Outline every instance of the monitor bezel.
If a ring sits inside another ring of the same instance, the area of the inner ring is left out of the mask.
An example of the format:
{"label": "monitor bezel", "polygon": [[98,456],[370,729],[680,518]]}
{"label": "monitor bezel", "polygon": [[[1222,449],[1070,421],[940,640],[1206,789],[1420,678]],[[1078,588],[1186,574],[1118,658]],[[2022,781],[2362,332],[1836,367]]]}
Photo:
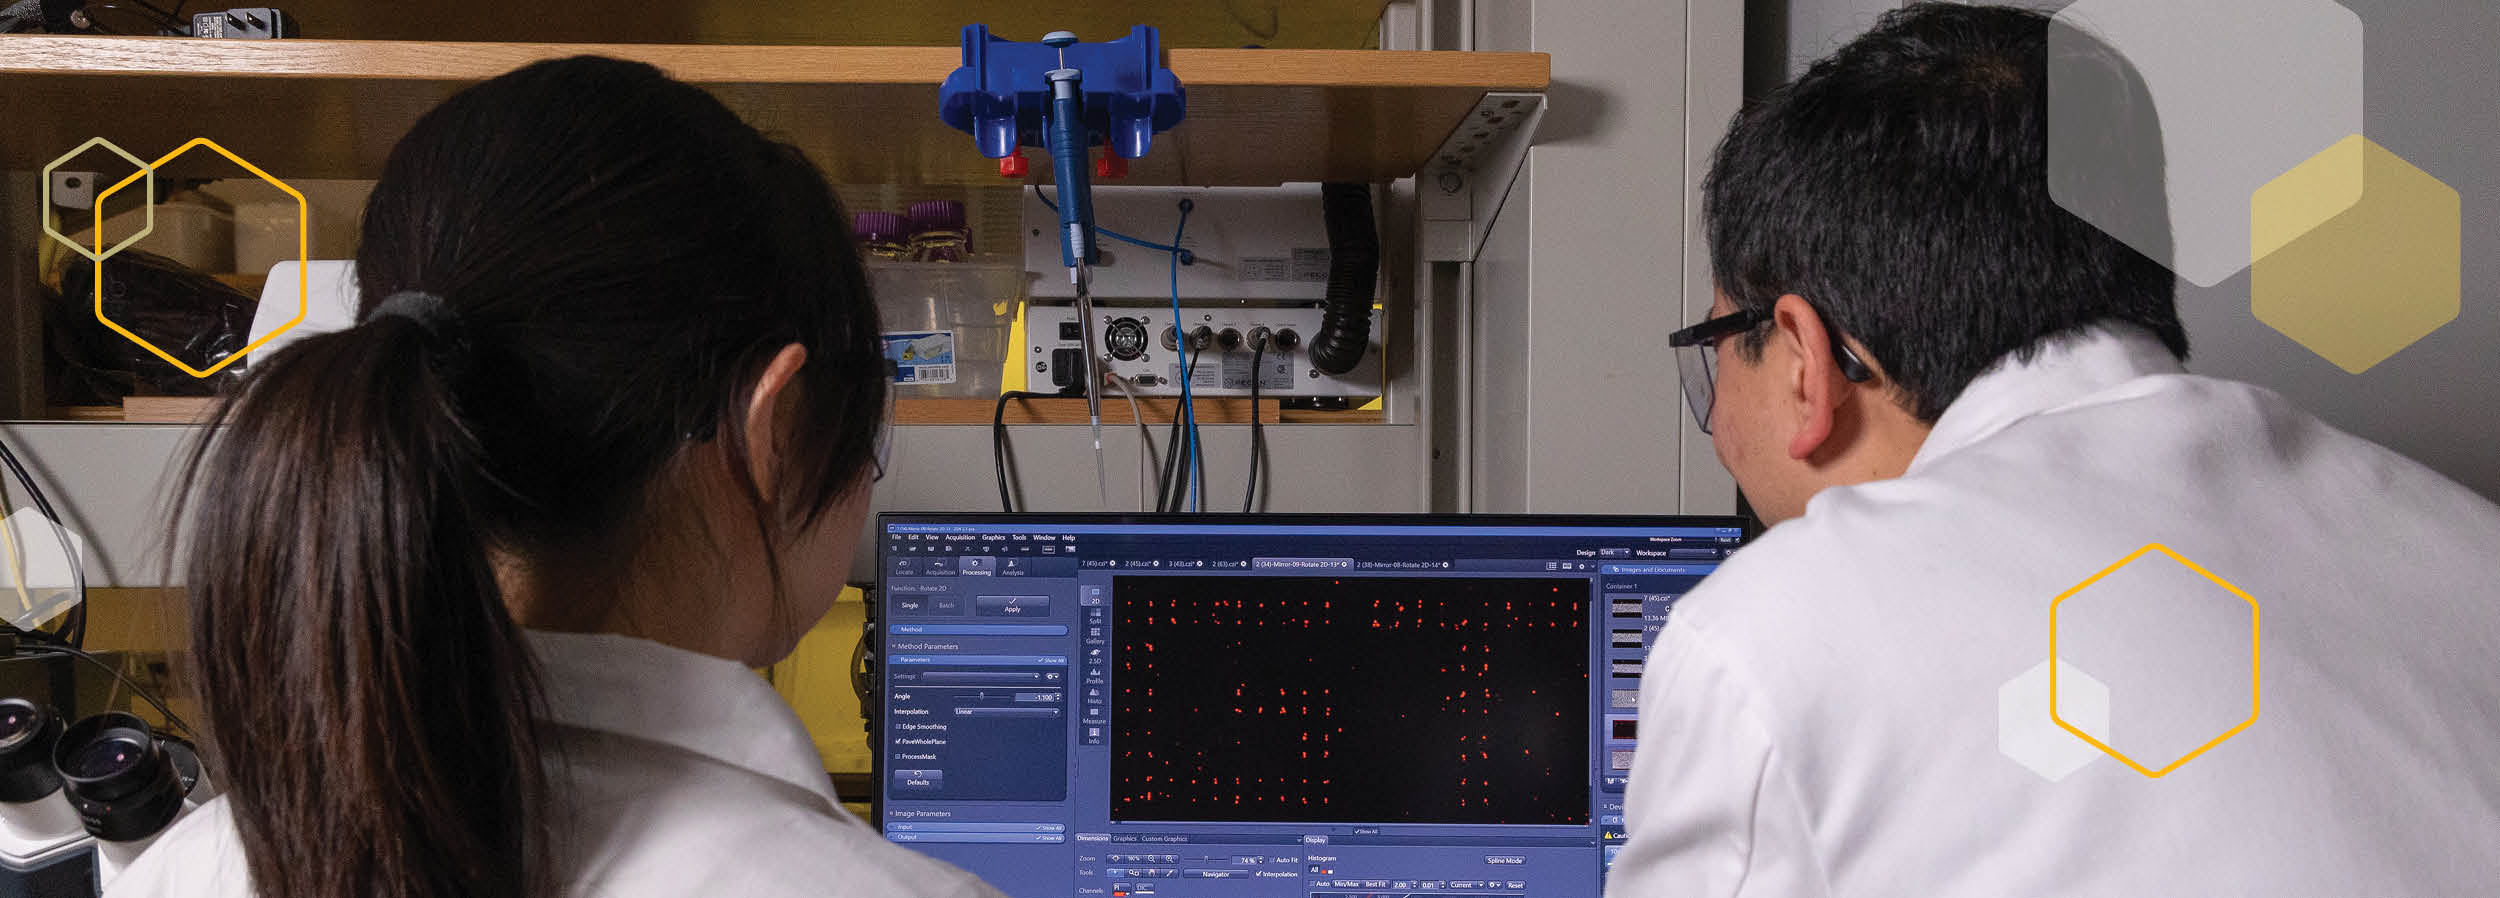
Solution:
{"label": "monitor bezel", "polygon": [[[1761,533],[1758,524],[1750,517],[1731,515],[1609,515],[1400,513],[1307,513],[961,512],[880,512],[875,518],[877,577],[864,581],[881,588],[889,562],[890,542],[885,539],[890,524],[1026,524],[1042,522],[1087,525],[1171,525],[1176,524],[1289,526],[1557,527],[1630,528],[1707,527],[1739,529],[1739,545],[1749,543]],[[882,812],[887,796],[884,759],[889,751],[879,709],[885,688],[883,665],[861,673],[855,661],[853,668],[874,690],[863,690],[860,711],[871,741],[867,823],[883,836]],[[882,588],[868,592],[861,657],[883,659],[882,607]]]}

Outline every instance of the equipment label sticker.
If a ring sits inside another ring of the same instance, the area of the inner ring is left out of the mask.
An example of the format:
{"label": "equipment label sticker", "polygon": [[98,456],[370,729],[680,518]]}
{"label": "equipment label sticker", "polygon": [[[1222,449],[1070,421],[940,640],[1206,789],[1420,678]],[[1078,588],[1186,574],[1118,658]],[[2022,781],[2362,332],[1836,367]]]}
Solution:
{"label": "equipment label sticker", "polygon": [[895,383],[899,385],[930,384],[950,384],[956,381],[954,358],[956,339],[954,330],[925,332],[890,332],[882,334],[885,356],[896,364]]}

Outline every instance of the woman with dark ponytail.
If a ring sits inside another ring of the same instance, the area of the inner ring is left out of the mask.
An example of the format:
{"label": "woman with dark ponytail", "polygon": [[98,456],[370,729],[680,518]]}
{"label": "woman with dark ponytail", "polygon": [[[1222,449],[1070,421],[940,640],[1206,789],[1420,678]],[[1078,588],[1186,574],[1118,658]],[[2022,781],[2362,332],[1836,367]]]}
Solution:
{"label": "woman with dark ponytail", "polygon": [[883,454],[887,384],[872,298],[839,205],[819,173],[793,148],[766,140],[709,95],[642,64],[587,57],[536,64],[461,92],[422,118],[393,150],[365,211],[356,271],[364,310],[357,327],[306,338],[256,363],[191,453],[179,497],[197,669],[219,799],[178,824],[114,883],[113,895],[210,895],[267,898],[529,898],[582,895],[995,896],[971,876],[893,845],[840,809],[806,731],[750,668],[783,658],[841,590]]}

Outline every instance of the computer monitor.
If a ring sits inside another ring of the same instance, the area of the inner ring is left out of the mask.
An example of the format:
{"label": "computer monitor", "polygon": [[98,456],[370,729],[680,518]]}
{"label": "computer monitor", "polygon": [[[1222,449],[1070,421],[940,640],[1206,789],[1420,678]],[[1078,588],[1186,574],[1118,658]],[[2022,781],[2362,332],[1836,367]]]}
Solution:
{"label": "computer monitor", "polygon": [[1457,898],[1595,898],[1620,840],[1644,652],[1676,601],[1737,548],[1746,534],[1741,519],[1709,517],[1186,516],[888,514],[879,518],[880,590],[875,815],[886,837],[975,872],[1015,898],[1362,898],[1385,894]]}

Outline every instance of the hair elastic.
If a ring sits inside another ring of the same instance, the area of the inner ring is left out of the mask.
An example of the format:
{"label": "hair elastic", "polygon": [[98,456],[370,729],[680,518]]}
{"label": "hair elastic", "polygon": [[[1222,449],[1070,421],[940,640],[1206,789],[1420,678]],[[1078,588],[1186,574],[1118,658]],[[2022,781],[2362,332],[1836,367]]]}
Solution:
{"label": "hair elastic", "polygon": [[441,332],[452,316],[444,299],[439,295],[423,291],[407,290],[392,294],[375,305],[365,319],[368,322],[388,317],[403,317],[414,321],[432,331]]}
{"label": "hair elastic", "polygon": [[426,332],[429,349],[427,354],[435,366],[448,377],[457,379],[467,371],[471,362],[469,347],[457,316],[440,295],[418,290],[407,290],[391,294],[375,305],[364,320],[369,323],[393,317],[404,318],[417,324]]}

